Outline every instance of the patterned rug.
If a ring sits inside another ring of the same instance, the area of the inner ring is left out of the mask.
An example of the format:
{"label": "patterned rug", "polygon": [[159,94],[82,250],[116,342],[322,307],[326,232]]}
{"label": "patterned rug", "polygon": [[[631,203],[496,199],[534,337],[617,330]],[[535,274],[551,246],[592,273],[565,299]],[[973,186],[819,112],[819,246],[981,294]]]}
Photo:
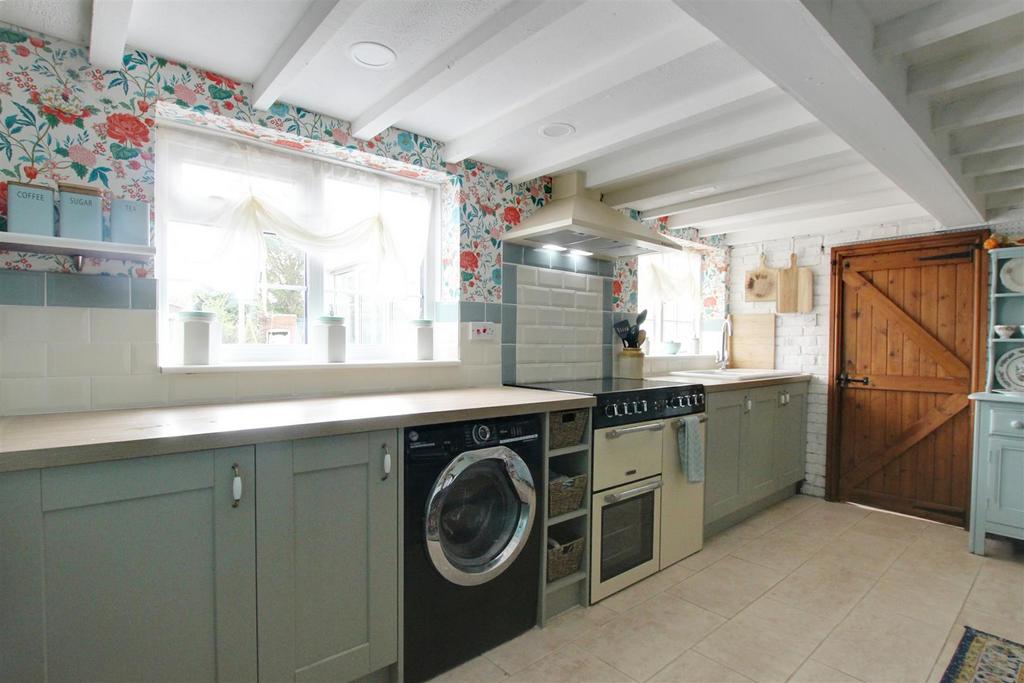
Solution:
{"label": "patterned rug", "polygon": [[1024,683],[1024,645],[1011,641],[965,626],[965,632],[954,655],[941,679],[941,683]]}

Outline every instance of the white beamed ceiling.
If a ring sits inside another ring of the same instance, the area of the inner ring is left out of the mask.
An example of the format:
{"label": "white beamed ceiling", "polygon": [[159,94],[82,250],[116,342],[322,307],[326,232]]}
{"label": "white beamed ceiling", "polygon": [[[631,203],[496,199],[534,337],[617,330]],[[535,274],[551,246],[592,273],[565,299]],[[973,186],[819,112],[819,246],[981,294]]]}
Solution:
{"label": "white beamed ceiling", "polygon": [[[1023,0],[631,0],[6,0],[0,3],[0,20],[83,44],[92,34],[123,37],[128,6],[126,45],[256,84],[254,98],[264,104],[277,99],[352,122],[354,134],[368,138],[393,125],[445,142],[448,162],[472,158],[506,169],[514,181],[581,169],[610,205],[639,209],[645,218],[668,216],[670,226],[699,226],[704,234],[727,234],[730,243],[873,224],[965,225],[988,216],[1015,217],[1024,185],[1024,16]],[[383,71],[359,67],[348,57],[352,43],[378,41],[396,50],[397,63]],[[572,123],[576,134],[560,139],[542,138],[537,129],[550,122]]]}

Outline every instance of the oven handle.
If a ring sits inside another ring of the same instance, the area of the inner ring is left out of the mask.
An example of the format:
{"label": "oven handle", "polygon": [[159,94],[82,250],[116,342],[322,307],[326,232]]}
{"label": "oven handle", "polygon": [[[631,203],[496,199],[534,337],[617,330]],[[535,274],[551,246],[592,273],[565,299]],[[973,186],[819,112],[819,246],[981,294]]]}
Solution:
{"label": "oven handle", "polygon": [[605,495],[604,500],[606,504],[614,503],[629,499],[662,488],[662,482],[660,478],[650,483],[624,491],[617,493]]}
{"label": "oven handle", "polygon": [[605,433],[606,438],[612,439],[617,438],[623,435],[631,433],[647,431],[660,431],[664,429],[664,423],[660,422],[654,423],[613,429]]}

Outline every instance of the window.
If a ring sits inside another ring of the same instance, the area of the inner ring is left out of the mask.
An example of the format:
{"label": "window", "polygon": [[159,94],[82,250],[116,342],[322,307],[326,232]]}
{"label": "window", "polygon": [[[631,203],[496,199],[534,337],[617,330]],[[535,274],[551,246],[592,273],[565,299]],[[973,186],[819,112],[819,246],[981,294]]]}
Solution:
{"label": "window", "polygon": [[345,317],[349,361],[409,360],[415,355],[415,319],[432,317],[441,260],[438,239],[436,187],[203,133],[161,128],[158,135],[157,178],[162,328],[163,364],[176,364],[174,329],[180,311],[201,310],[216,313],[220,332],[220,362],[310,361],[310,324],[323,314]]}
{"label": "window", "polygon": [[656,355],[677,352],[672,350],[679,343],[678,353],[694,353],[698,351],[701,309],[700,281],[701,277],[701,257],[697,252],[688,252],[644,255],[638,258],[638,301],[640,310],[648,309],[647,326],[651,352]]}

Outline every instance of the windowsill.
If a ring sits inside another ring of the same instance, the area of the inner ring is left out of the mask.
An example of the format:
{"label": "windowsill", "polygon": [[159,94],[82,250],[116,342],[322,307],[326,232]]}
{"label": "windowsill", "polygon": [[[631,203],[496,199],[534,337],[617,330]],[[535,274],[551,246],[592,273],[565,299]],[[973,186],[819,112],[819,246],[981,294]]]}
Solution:
{"label": "windowsill", "polygon": [[689,359],[705,357],[709,358],[713,358],[714,356],[710,354],[690,353],[678,353],[676,354],[646,354],[645,357],[655,359],[678,359],[685,358]]}
{"label": "windowsill", "polygon": [[404,361],[383,360],[379,361],[358,361],[339,363],[318,363],[305,361],[287,362],[262,362],[228,363],[213,365],[160,365],[160,372],[164,374],[203,374],[245,372],[257,372],[299,370],[341,370],[355,368],[411,368],[456,367],[462,363],[458,360],[412,360]]}

